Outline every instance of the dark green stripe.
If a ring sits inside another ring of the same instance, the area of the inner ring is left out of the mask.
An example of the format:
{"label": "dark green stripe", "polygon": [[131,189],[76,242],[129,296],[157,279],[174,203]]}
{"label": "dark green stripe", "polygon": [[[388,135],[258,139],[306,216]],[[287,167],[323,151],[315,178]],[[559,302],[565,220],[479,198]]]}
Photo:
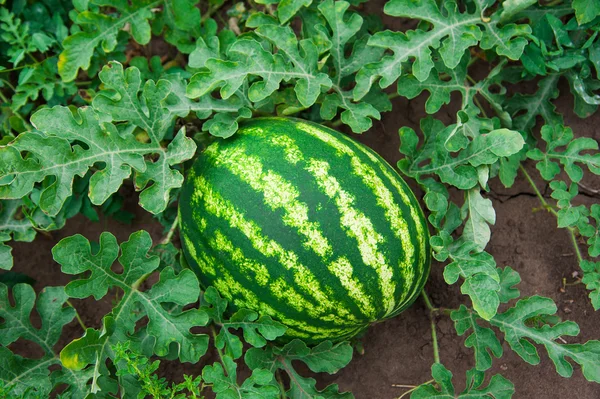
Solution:
{"label": "dark green stripe", "polygon": [[[235,204],[239,203],[242,198],[244,213],[248,220],[260,221],[260,226],[263,234],[278,242],[282,247],[293,252],[298,255],[300,263],[308,267],[322,284],[323,290],[335,301],[339,301],[345,305],[350,312],[360,319],[365,319],[360,310],[344,293],[346,289],[341,286],[339,279],[329,272],[320,257],[311,250],[304,246],[296,228],[284,225],[282,221],[284,211],[280,208],[272,210],[265,205],[263,196],[261,192],[256,191],[225,167],[212,165],[210,170],[229,183],[227,187],[220,190],[222,196]],[[282,168],[282,162],[283,150],[270,144],[263,140],[256,140],[246,144],[246,152],[262,159],[265,170],[269,169],[291,182],[300,181],[310,182],[311,176],[301,168]],[[300,193],[299,201],[306,203],[309,209],[309,220],[318,220],[322,227],[327,224],[334,224],[339,226],[339,215],[333,215],[331,221],[323,222],[322,214],[330,214],[337,211],[334,204],[328,203],[329,199],[321,193],[316,185],[305,191],[302,186],[295,185]],[[233,233],[231,240],[237,243],[247,256],[268,264],[279,263],[275,259],[266,257],[254,248],[242,233],[231,229]],[[291,286],[295,286],[292,270],[285,270],[283,266],[275,267]],[[340,237],[347,241],[345,233],[339,229],[337,237],[331,237],[325,229],[324,234],[331,242],[335,242]],[[340,255],[340,250],[334,247],[331,261]],[[315,211],[320,203],[325,206],[321,212]],[[256,152],[266,151],[270,157]],[[236,145],[233,141],[224,145]],[[247,244],[239,245],[240,241]]]}
{"label": "dark green stripe", "polygon": [[[385,168],[394,176],[396,181],[402,188],[404,193],[413,200],[419,219],[415,220],[411,215],[410,206],[404,202],[389,178],[383,173],[378,173],[378,175],[393,194],[396,202],[399,206],[405,219],[409,226],[409,233],[415,248],[415,259],[412,264],[416,271],[415,275],[419,278],[413,279],[410,286],[410,293],[417,287],[423,285],[429,274],[430,252],[428,242],[429,237],[426,237],[425,242],[426,250],[425,248],[426,259],[423,263],[427,269],[427,273],[423,273],[418,270],[419,266],[423,260],[421,256],[421,251],[418,234],[416,226],[417,223],[421,224],[424,232],[428,232],[428,226],[419,203],[411,189],[398,173],[384,158],[370,148],[343,135],[344,142],[357,150],[356,153],[366,157],[365,155],[361,153],[359,147],[362,147],[376,157],[381,163],[381,167]],[[398,287],[396,292],[397,298],[402,288]],[[403,304],[401,307],[405,308]]]}
{"label": "dark green stripe", "polygon": [[[284,160],[284,150],[268,142],[268,134],[285,134],[285,129],[290,129],[287,123],[275,123],[266,127],[262,126],[267,134],[255,141],[249,142],[248,152],[261,158],[265,167],[272,170],[289,181],[294,182],[300,194],[299,199],[309,206],[309,219],[319,221],[324,236],[328,238],[334,249],[332,260],[344,255],[351,263],[355,273],[366,287],[378,287],[379,276],[373,268],[364,264],[356,243],[343,228],[340,223],[341,215],[335,203],[320,189],[313,176],[306,170],[307,162],[301,162],[291,167]],[[356,198],[356,208],[362,211],[372,222],[383,221],[383,223],[373,223],[377,232],[384,237],[392,232],[386,224],[384,211],[377,209],[375,217],[372,209],[377,208],[375,196],[362,182],[361,178],[353,175],[349,157],[344,155],[331,159],[331,149],[325,147],[321,140],[305,134],[297,134],[292,136],[298,146],[302,149],[304,159],[318,159],[328,162],[331,168],[331,175],[337,179],[342,187]],[[345,294],[346,290],[341,285],[338,278],[323,266],[321,275],[327,286],[334,287],[335,299],[352,306],[352,314],[361,314],[355,302]],[[306,264],[314,265],[320,263],[320,259],[300,245],[297,233],[293,233],[279,241],[292,244],[295,252],[301,254],[302,259],[307,259]],[[382,316],[386,311],[382,306],[383,300],[381,290],[373,289],[365,292],[373,297],[373,301]],[[383,252],[387,259],[393,259],[392,254]]]}

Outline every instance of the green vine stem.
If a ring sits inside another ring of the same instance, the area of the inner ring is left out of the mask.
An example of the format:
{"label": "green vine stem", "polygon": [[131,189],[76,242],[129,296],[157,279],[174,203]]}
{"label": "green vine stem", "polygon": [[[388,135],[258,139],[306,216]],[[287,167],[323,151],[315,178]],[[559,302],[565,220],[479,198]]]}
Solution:
{"label": "green vine stem", "polygon": [[[522,165],[519,165],[519,168],[534,191],[537,197],[541,203],[543,208],[545,209],[556,217],[558,217],[558,214],[554,208],[548,203],[539,190],[530,175]],[[576,230],[572,227],[567,227],[575,252],[577,259],[580,264],[583,258],[581,251],[577,242]]]}
{"label": "green vine stem", "polygon": [[421,295],[425,303],[425,304],[429,311],[429,316],[431,328],[431,332],[433,344],[433,349],[434,359],[435,363],[441,363],[440,360],[439,349],[437,337],[436,326],[434,315],[439,309],[433,306],[431,301],[425,290],[422,290]]}
{"label": "green vine stem", "polygon": [[5,103],[9,103],[9,101],[7,97],[0,91],[0,100]]}
{"label": "green vine stem", "polygon": [[179,214],[178,212],[169,230],[164,238],[161,242],[161,244],[167,244],[171,241],[174,234],[177,229],[179,222]]}
{"label": "green vine stem", "polygon": [[216,344],[217,335],[215,327],[211,323],[210,328],[211,334],[213,338],[214,344],[214,346],[217,351],[219,358],[220,362],[223,366],[223,370],[226,376],[227,375],[228,375],[227,371],[225,367],[225,364],[223,360],[224,356],[222,351]]}
{"label": "green vine stem", "polygon": [[281,395],[281,399],[286,399],[286,390],[279,370],[277,370],[275,374],[276,379],[280,390]]}
{"label": "green vine stem", "polygon": [[75,313],[75,316],[78,322],[84,331],[88,330],[85,324],[81,318],[75,306],[68,300],[66,302],[68,306],[69,306],[74,309]]}
{"label": "green vine stem", "polygon": [[411,388],[395,399],[401,399],[405,397],[409,394],[413,392],[421,386],[429,384],[435,382],[435,381],[436,380],[432,379],[430,380],[425,382],[420,385],[416,386],[410,385],[400,385],[396,384],[392,385],[395,387],[404,388]]}
{"label": "green vine stem", "polygon": [[201,21],[203,22],[207,20],[209,18],[222,7],[225,3],[225,1],[224,1],[219,4],[211,7],[209,7],[209,8],[205,14],[201,17]]}
{"label": "green vine stem", "polygon": [[579,263],[583,262],[583,257],[580,250],[579,245],[577,242],[577,239],[576,234],[573,228],[568,228],[569,231],[572,243],[575,250],[575,253]]}

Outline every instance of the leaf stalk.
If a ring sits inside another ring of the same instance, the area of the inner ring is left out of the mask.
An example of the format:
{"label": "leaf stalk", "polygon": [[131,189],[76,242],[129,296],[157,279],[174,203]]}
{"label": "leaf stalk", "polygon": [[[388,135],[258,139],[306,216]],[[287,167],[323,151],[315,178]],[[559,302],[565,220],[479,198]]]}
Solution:
{"label": "leaf stalk", "polygon": [[78,322],[84,331],[88,330],[85,324],[81,318],[77,310],[73,304],[68,300],[66,300],[67,305],[74,309],[75,313],[75,316]]}
{"label": "leaf stalk", "polygon": [[425,304],[429,311],[429,315],[431,330],[432,339],[433,345],[433,349],[434,359],[435,363],[441,363],[440,360],[439,349],[437,337],[436,325],[435,320],[434,313],[440,309],[434,307],[429,297],[423,288],[421,295],[425,303]]}
{"label": "leaf stalk", "polygon": [[167,244],[171,241],[174,234],[177,229],[179,222],[179,214],[178,212],[169,230],[164,238],[161,242],[161,244]]}
{"label": "leaf stalk", "polygon": [[[529,183],[544,208],[558,218],[558,214],[554,208],[548,203],[539,190],[531,177],[524,167],[520,163],[519,168]],[[571,241],[573,245],[578,262],[580,264],[583,258],[581,251],[577,242],[577,237],[576,233],[575,228],[571,227],[567,227]]]}

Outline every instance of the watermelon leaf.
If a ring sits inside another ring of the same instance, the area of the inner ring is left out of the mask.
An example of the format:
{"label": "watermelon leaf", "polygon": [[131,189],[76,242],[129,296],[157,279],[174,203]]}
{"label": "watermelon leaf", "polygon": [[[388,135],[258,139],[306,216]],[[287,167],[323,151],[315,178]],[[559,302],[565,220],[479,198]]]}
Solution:
{"label": "watermelon leaf", "polygon": [[237,330],[242,328],[244,341],[256,348],[264,347],[268,341],[274,340],[285,333],[286,327],[282,324],[273,320],[270,316],[263,316],[259,317],[258,313],[247,309],[241,309],[236,312],[227,320],[224,316],[227,306],[227,301],[221,298],[216,289],[212,287],[208,287],[208,289],[203,293],[201,309],[205,311],[209,316],[211,321],[221,329],[219,334],[215,337],[215,344],[217,348],[221,349],[225,348],[226,354],[234,360],[240,358],[243,352],[243,344],[240,338],[229,331],[231,329]]}
{"label": "watermelon leaf", "polygon": [[469,312],[465,306],[461,305],[459,309],[451,313],[451,317],[454,322],[455,328],[458,334],[462,336],[468,331],[472,329],[472,333],[468,335],[465,341],[465,346],[474,350],[475,356],[476,369],[480,371],[488,370],[492,365],[492,356],[499,358],[502,356],[503,352],[502,346],[493,330],[489,328],[480,326],[477,321],[479,319],[473,312]]}
{"label": "watermelon leaf", "polygon": [[573,227],[571,226],[586,224],[589,213],[588,209],[583,205],[573,206],[571,202],[578,195],[578,186],[572,182],[568,188],[567,185],[564,181],[553,180],[550,184],[552,191],[551,197],[557,200],[557,206],[559,209],[557,213],[557,219],[558,227]]}
{"label": "watermelon leaf", "polygon": [[[585,379],[598,382],[600,378],[597,366],[600,356],[600,341],[595,340],[580,344],[558,343],[559,339],[564,342],[563,336],[575,336],[579,334],[579,327],[576,323],[569,321],[562,322],[555,316],[557,309],[555,304],[551,299],[538,296],[532,296],[518,301],[515,305],[504,312],[496,314],[488,323],[496,327],[504,334],[504,338],[514,352],[529,364],[539,364],[540,360],[537,348],[531,342],[544,346],[558,373],[564,377],[572,376],[573,368],[567,359],[569,358],[581,366]],[[502,354],[502,348],[494,332],[490,328],[479,326],[477,315],[465,306],[461,306],[458,310],[452,312],[451,316],[454,321],[457,332],[461,335],[470,330],[473,330],[465,342],[466,347],[474,347],[477,369],[483,371],[491,367],[492,355],[499,358]]]}
{"label": "watermelon leaf", "polygon": [[[123,293],[121,299],[112,311],[104,317],[102,330],[88,329],[83,337],[72,342],[63,349],[60,357],[62,364],[69,369],[94,371],[94,381],[108,373],[105,363],[107,358],[114,359],[113,345],[127,337],[138,336],[133,342],[147,349],[150,355],[167,356],[173,343],[177,344],[176,356],[183,362],[197,362],[207,349],[208,337],[204,334],[191,333],[190,329],[195,326],[205,326],[208,322],[208,315],[201,309],[191,309],[183,311],[178,308],[197,301],[200,293],[198,281],[194,273],[186,269],[177,274],[169,267],[164,268],[158,276],[159,280],[148,291],[142,291],[139,286],[159,267],[159,257],[148,255],[152,242],[148,232],[140,231],[131,235],[128,241],[118,245],[115,237],[109,233],[103,233],[100,238],[100,246],[98,252],[92,252],[90,242],[79,234],[61,240],[52,250],[54,258],[61,266],[64,273],[75,275],[88,272],[89,276],[73,280],[65,288],[65,293],[72,298],[85,298],[89,296],[99,299],[107,295],[110,289],[119,288]],[[123,273],[115,273],[111,268],[117,257],[123,269]],[[148,324],[140,327],[137,323],[144,317],[148,317]],[[95,392],[100,388],[92,383],[91,392]]]}
{"label": "watermelon leaf", "polygon": [[600,371],[597,366],[600,361],[600,340],[589,341],[584,344],[562,344],[556,341],[563,336],[575,336],[579,334],[579,326],[573,321],[557,322],[544,322],[545,318],[554,316],[557,310],[555,303],[551,299],[538,296],[533,296],[518,301],[513,307],[502,313],[497,314],[489,323],[504,333],[505,338],[512,350],[524,360],[531,364],[538,364],[540,360],[537,350],[531,341],[544,346],[558,373],[564,377],[571,377],[574,367],[566,360],[569,358],[581,366],[584,377],[590,381],[600,382]]}
{"label": "watermelon leaf", "polygon": [[580,266],[584,273],[584,277],[582,279],[582,283],[586,284],[586,288],[590,291],[588,295],[595,310],[600,309],[600,262],[596,262],[585,260],[580,261]]}
{"label": "watermelon leaf", "polygon": [[559,91],[557,86],[560,76],[559,74],[550,74],[546,77],[539,80],[537,84],[538,90],[533,94],[527,94],[517,93],[505,101],[505,109],[512,115],[516,115],[513,119],[513,128],[531,134],[531,130],[536,123],[536,117],[541,116],[546,124],[551,125],[558,125],[563,124],[563,117],[556,111],[556,107],[550,102],[559,96]]}
{"label": "watermelon leaf", "polygon": [[[551,197],[557,201],[558,210],[554,211],[557,217],[557,227],[568,229],[573,239],[580,266],[584,274],[582,281],[590,291],[589,296],[595,309],[600,308],[600,302],[598,301],[599,283],[600,279],[595,266],[595,262],[583,259],[579,249],[579,245],[575,235],[577,231],[583,238],[587,238],[588,252],[589,257],[596,257],[600,255],[600,205],[592,204],[589,209],[584,205],[573,205],[572,202],[577,196],[579,190],[577,185],[573,183],[568,187],[564,181],[554,180],[549,183],[552,190]],[[594,223],[589,223],[591,218]]]}
{"label": "watermelon leaf", "polygon": [[[151,27],[150,22],[154,19],[166,28],[165,36],[172,44],[178,44],[185,37],[185,33],[193,29],[200,16],[198,10],[195,6],[197,0],[176,1],[172,0],[148,0],[132,3],[110,0],[93,0],[89,3],[85,1],[85,6],[77,10],[73,20],[80,29],[65,39],[63,43],[63,50],[59,55],[58,70],[63,80],[67,82],[74,80],[80,70],[88,70],[95,52],[99,46],[103,52],[108,53],[116,50],[120,32],[129,32],[132,38],[138,43],[143,45],[148,43],[151,38]],[[108,14],[93,6],[111,7],[116,12]],[[156,12],[162,7],[164,11]]]}
{"label": "watermelon leaf", "polygon": [[32,242],[36,235],[36,232],[30,220],[26,218],[19,219],[15,217],[19,211],[22,204],[21,200],[0,201],[0,269],[9,270],[13,267],[13,260],[10,247],[3,242],[12,240],[26,242]]}
{"label": "watermelon leaf", "polygon": [[476,250],[479,252],[483,251],[491,237],[491,231],[489,225],[495,224],[496,219],[496,215],[492,205],[492,201],[482,197],[479,189],[472,189],[466,192],[465,198],[465,202],[461,211],[464,215],[468,215],[463,231],[462,239],[476,244]]}
{"label": "watermelon leaf", "polygon": [[261,4],[277,4],[277,15],[279,20],[281,24],[288,22],[301,8],[310,6],[313,0],[257,0],[256,3]]}
{"label": "watermelon leaf", "polygon": [[[583,169],[577,164],[582,164],[586,166],[590,172],[600,175],[600,155],[597,141],[589,137],[582,137],[574,139],[572,129],[561,125],[544,125],[541,131],[542,138],[547,144],[547,149],[543,153],[539,148],[535,148],[526,153],[529,158],[537,161],[536,166],[545,180],[552,180],[561,171],[558,162],[562,164],[565,171],[569,177],[573,182],[579,182],[583,176]],[[563,151],[557,149],[561,147],[566,147]],[[594,151],[591,155],[588,151]],[[580,153],[586,151],[585,155]]]}
{"label": "watermelon leaf", "polygon": [[[398,94],[407,98],[412,99],[418,96],[424,91],[429,92],[429,96],[425,104],[425,111],[429,114],[433,114],[439,111],[442,106],[450,103],[450,97],[453,92],[457,92],[461,94],[464,105],[473,96],[468,85],[466,84],[467,64],[470,59],[466,51],[458,65],[452,68],[447,67],[438,54],[433,53],[434,71],[425,80],[421,81],[414,75],[410,74],[400,77],[397,86]],[[441,79],[442,76],[447,79]]]}
{"label": "watermelon leaf", "polygon": [[457,156],[452,156],[452,152],[446,148],[448,134],[453,131],[456,125],[445,127],[441,122],[431,118],[426,118],[421,121],[421,128],[424,138],[422,145],[418,148],[418,137],[412,128],[403,127],[399,131],[402,144],[401,151],[407,156],[398,162],[398,166],[403,173],[418,180],[422,179],[422,175],[433,174],[438,176],[442,182],[450,184],[462,190],[467,190],[476,186],[479,181],[476,168],[482,165],[493,165],[502,157],[507,157],[516,153],[524,146],[524,140],[518,132],[506,129],[497,129],[485,134],[478,135],[472,139],[465,149],[459,152]]}
{"label": "watermelon leaf", "polygon": [[385,31],[375,34],[369,41],[369,45],[390,50],[394,53],[383,57],[381,61],[367,65],[357,74],[357,85],[354,91],[354,99],[361,99],[370,89],[371,85],[380,79],[379,84],[382,88],[387,87],[400,77],[403,63],[414,57],[412,72],[418,81],[426,81],[434,65],[431,54],[433,50],[437,50],[446,66],[452,70],[458,65],[465,50],[481,42],[481,47],[485,49],[493,49],[500,55],[504,55],[512,59],[518,59],[527,43],[524,37],[531,32],[530,26],[510,24],[498,28],[501,9],[486,19],[481,18],[489,4],[484,2],[475,2],[475,13],[461,13],[454,1],[444,3],[440,8],[434,0],[422,0],[418,2],[408,2],[401,0],[391,0],[384,6],[384,13],[397,17],[406,17],[428,22],[431,29],[427,30],[419,29],[402,32]]}
{"label": "watermelon leaf", "polygon": [[[294,88],[299,100],[305,108],[314,104],[322,87],[327,89],[331,87],[331,80],[323,73],[318,71],[317,64],[317,51],[312,42],[306,41],[299,43],[291,28],[272,25],[263,25],[255,31],[260,37],[279,47],[280,52],[276,54],[269,51],[264,50],[258,41],[251,39],[235,41],[227,50],[227,60],[222,60],[211,58],[207,60],[203,69],[192,77],[187,89],[187,96],[191,98],[199,98],[219,87],[219,95],[224,99],[228,99],[252,76],[260,76],[261,80],[250,85],[248,92],[248,99],[253,102],[261,101],[278,89],[282,80],[298,79]],[[299,44],[305,56],[300,55]]]}
{"label": "watermelon leaf", "polygon": [[501,303],[507,303],[513,299],[519,298],[520,294],[519,289],[514,287],[516,285],[520,283],[521,281],[520,275],[515,270],[508,266],[500,271],[500,283],[501,289],[499,293],[499,298]]}
{"label": "watermelon leaf", "polygon": [[[366,101],[353,102],[352,90],[344,90],[342,80],[355,73],[365,64],[379,60],[383,54],[382,50],[367,45],[370,35],[360,32],[363,24],[363,19],[359,14],[347,11],[350,4],[344,1],[334,2],[330,0],[321,3],[318,8],[328,23],[329,29],[320,24],[316,27],[326,37],[331,44],[329,51],[335,74],[332,86],[334,92],[325,95],[320,112],[321,117],[326,120],[331,120],[337,113],[338,108],[344,109],[340,116],[342,121],[351,127],[354,133],[360,133],[369,129],[372,125],[372,118],[377,120],[381,118],[379,110],[372,104]],[[346,58],[346,50],[353,41],[352,53]],[[356,41],[355,35],[361,35]],[[387,106],[381,110],[389,110]]]}
{"label": "watermelon leaf", "polygon": [[[503,352],[502,346],[493,330],[487,327],[483,327],[478,323],[479,317],[465,306],[461,305],[458,310],[453,311],[450,315],[454,323],[457,333],[462,336],[471,329],[472,333],[467,336],[464,346],[473,348],[475,354],[476,370],[480,371],[484,371],[488,369],[492,366],[492,356],[499,358],[502,356]],[[506,267],[500,271],[500,285],[501,289],[498,296],[501,303],[505,303],[520,296],[519,290],[513,287],[520,282],[520,278],[517,272],[510,267]]]}
{"label": "watermelon leaf", "polygon": [[[171,113],[176,115],[180,118],[186,118],[192,111],[200,119],[207,119],[202,125],[203,130],[208,131],[214,136],[225,138],[231,137],[238,129],[238,122],[252,116],[252,112],[243,101],[239,91],[234,95],[226,99],[215,99],[209,94],[202,96],[195,101],[186,96],[187,81],[178,74],[168,74],[164,79],[170,82],[170,92],[165,99],[164,103]],[[213,113],[216,115],[211,119],[208,119]]]}
{"label": "watermelon leaf", "polygon": [[318,391],[315,386],[316,382],[313,378],[306,378],[297,373],[291,362],[297,360],[305,363],[312,372],[326,372],[332,374],[344,367],[349,363],[352,357],[352,348],[347,341],[333,345],[329,340],[324,342],[311,349],[302,341],[296,339],[282,347],[269,346],[264,349],[250,348],[246,353],[244,359],[246,363],[252,370],[265,369],[273,373],[280,369],[286,372],[290,378],[290,388],[287,393],[291,398],[302,398],[315,397],[348,399],[354,396],[349,393],[339,393],[337,384],[333,384],[327,387],[322,391]]}
{"label": "watermelon leaf", "polygon": [[[68,384],[65,394],[79,396],[85,392],[87,382],[91,377],[89,371],[83,371],[71,370],[63,366],[58,356],[53,349],[59,340],[63,328],[74,319],[76,311],[71,307],[65,306],[68,298],[62,287],[47,287],[37,297],[32,287],[27,284],[18,284],[13,287],[12,294],[15,304],[11,304],[9,298],[9,289],[4,284],[0,284],[0,318],[4,321],[0,326],[0,372],[0,380],[3,384],[2,388],[14,396],[19,397],[29,391],[36,391],[40,396],[48,396],[55,386],[62,383]],[[23,339],[41,348],[43,352],[42,358],[31,359],[22,357],[12,352],[7,346],[19,339]],[[34,304],[41,321],[41,328],[34,327],[29,319],[34,308]],[[50,372],[50,367],[56,370]]]}
{"label": "watermelon leaf", "polygon": [[463,399],[468,399],[478,397],[492,397],[496,399],[510,399],[515,392],[513,384],[508,380],[499,374],[492,376],[487,387],[483,387],[485,377],[483,372],[472,369],[467,371],[467,382],[465,390],[461,393],[457,395],[452,382],[453,374],[440,363],[434,363],[431,368],[433,377],[440,389],[436,389],[432,384],[425,384],[418,387],[411,395],[411,399],[423,399],[449,397]]}
{"label": "watermelon leaf", "polygon": [[[110,63],[100,75],[108,89],[97,97],[96,105],[104,111],[98,114],[91,108],[80,108],[75,115],[66,107],[43,108],[32,117],[32,122],[43,134],[35,132],[24,133],[9,145],[0,149],[0,158],[4,161],[0,167],[0,176],[9,180],[11,184],[0,186],[0,195],[4,198],[19,198],[31,192],[35,183],[54,175],[57,180],[43,189],[40,200],[40,208],[51,216],[56,215],[72,192],[73,179],[78,175],[83,177],[95,163],[104,163],[105,167],[91,175],[89,197],[93,204],[102,204],[117,190],[134,168],[136,187],[141,190],[140,205],[153,213],[162,212],[168,204],[170,191],[183,183],[183,177],[180,172],[170,167],[193,157],[197,145],[185,135],[185,130],[181,130],[165,149],[161,144],[173,120],[162,104],[169,91],[169,83],[162,79],[158,83],[147,81],[142,91],[139,70],[133,67],[124,72],[121,63]],[[133,133],[136,128],[142,129],[149,137],[149,142],[140,142]],[[108,121],[118,121],[129,120],[127,125],[116,126]],[[159,155],[155,162],[143,157],[151,154]],[[29,152],[32,156],[23,159],[20,152]],[[150,187],[146,187],[149,182],[154,182]],[[84,148],[76,143],[84,143]]]}
{"label": "watermelon leaf", "polygon": [[260,399],[276,399],[280,397],[280,390],[276,383],[273,382],[273,373],[264,369],[253,369],[251,376],[244,380],[242,384],[238,386],[237,379],[237,365],[231,357],[227,356],[221,357],[222,363],[216,363],[204,367],[202,371],[202,377],[205,382],[213,385],[213,389],[216,394],[218,399],[225,399],[243,397],[250,397]]}
{"label": "watermelon leaf", "polygon": [[600,256],[600,204],[592,204],[589,210],[590,216],[595,221],[593,225],[587,222],[590,219],[585,219],[579,222],[578,227],[580,234],[584,237],[588,238],[587,243],[589,245],[588,249],[588,253],[590,257],[596,257]]}

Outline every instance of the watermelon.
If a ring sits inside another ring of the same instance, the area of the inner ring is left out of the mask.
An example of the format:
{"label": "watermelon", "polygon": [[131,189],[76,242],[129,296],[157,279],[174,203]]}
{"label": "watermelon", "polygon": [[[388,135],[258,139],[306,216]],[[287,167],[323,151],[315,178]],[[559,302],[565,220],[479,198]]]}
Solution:
{"label": "watermelon", "polygon": [[245,123],[232,138],[219,140],[208,146],[195,162],[184,183],[179,202],[181,240],[187,263],[198,275],[203,287],[214,286],[231,305],[231,309],[248,308],[270,317],[288,326],[285,339],[300,338],[311,344],[327,339],[338,340],[350,338],[363,331],[372,323],[395,316],[409,306],[420,293],[428,276],[430,264],[429,234],[423,213],[413,193],[394,169],[372,150],[340,133],[317,124],[290,118],[258,118]]}

